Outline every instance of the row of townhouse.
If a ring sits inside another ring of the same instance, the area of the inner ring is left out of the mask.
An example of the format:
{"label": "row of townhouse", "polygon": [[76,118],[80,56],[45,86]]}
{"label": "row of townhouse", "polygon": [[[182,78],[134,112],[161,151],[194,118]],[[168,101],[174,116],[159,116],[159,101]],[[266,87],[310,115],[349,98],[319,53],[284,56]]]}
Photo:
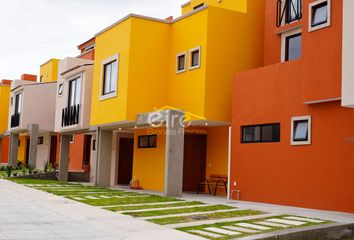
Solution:
{"label": "row of townhouse", "polygon": [[[352,120],[354,101],[354,32],[350,24],[354,21],[354,2],[349,0],[193,0],[182,6],[182,17],[161,19],[131,14],[96,34],[93,38],[78,46],[81,55],[60,60],[53,59],[42,65],[39,83],[32,75],[26,75],[11,83],[4,79],[0,85],[1,118],[0,123],[0,163],[15,164],[19,159],[38,169],[44,160],[59,164],[59,180],[84,179],[98,186],[130,185],[160,192],[168,196],[181,196],[183,192],[197,192],[200,181],[211,176],[227,179],[227,198],[354,213],[354,124]],[[225,188],[219,188],[218,194],[225,195]]]}

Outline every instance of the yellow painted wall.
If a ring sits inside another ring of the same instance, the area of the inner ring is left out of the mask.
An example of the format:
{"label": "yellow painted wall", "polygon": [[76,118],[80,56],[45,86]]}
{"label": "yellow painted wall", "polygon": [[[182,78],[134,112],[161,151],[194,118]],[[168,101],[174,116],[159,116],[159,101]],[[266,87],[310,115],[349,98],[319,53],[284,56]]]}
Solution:
{"label": "yellow painted wall", "polygon": [[[94,73],[94,77],[92,89],[91,120],[91,125],[95,125],[127,120],[127,104],[128,82],[130,57],[131,31],[131,27],[132,19],[130,18],[121,23],[117,26],[96,37],[95,48]],[[119,53],[118,76],[118,94],[116,97],[104,100],[100,100],[101,86],[101,72],[102,62],[106,59]]]}
{"label": "yellow painted wall", "polygon": [[246,14],[219,8],[210,7],[208,16],[207,59],[205,98],[205,117],[209,120],[231,122],[231,115],[232,83],[235,73],[244,70],[261,66],[263,62],[263,55],[261,54],[263,46],[264,1],[259,0],[256,5],[253,1],[248,7],[249,13]]}
{"label": "yellow painted wall", "polygon": [[169,54],[168,49],[170,41],[169,38],[170,28],[169,24],[163,23],[137,18],[132,18],[131,36],[129,78],[128,91],[127,120],[136,121],[136,113],[151,112],[160,107],[164,106],[166,103],[166,93],[168,74],[168,63]]}
{"label": "yellow painted wall", "polygon": [[[167,93],[168,98],[166,105],[181,109],[197,115],[204,116],[205,78],[206,61],[207,25],[208,11],[205,10],[175,23],[171,26],[171,36],[169,60],[169,77]],[[189,50],[201,46],[201,67],[193,70],[188,70],[188,67],[190,63],[189,58]],[[183,52],[187,52],[187,71],[176,75],[176,55]]]}
{"label": "yellow painted wall", "polygon": [[[198,4],[204,3],[205,5],[217,7],[241,12],[246,12],[247,10],[247,4],[248,0],[200,0],[191,0],[189,4],[182,7],[182,15],[184,15],[190,12],[192,12],[194,7],[200,5]],[[252,0],[256,3],[257,1]]]}
{"label": "yellow painted wall", "polygon": [[0,85],[0,135],[4,134],[4,133],[8,128],[9,103],[10,99],[10,86],[2,85]]}
{"label": "yellow painted wall", "polygon": [[[206,173],[206,177],[209,178],[213,174],[223,175],[228,176],[228,157],[229,135],[229,127],[225,126],[221,127],[208,127],[207,130],[208,133],[207,138],[207,150]],[[225,191],[223,187],[219,187],[217,191],[218,195],[225,195]]]}
{"label": "yellow painted wall", "polygon": [[58,77],[58,67],[60,60],[58,59],[52,59],[47,62],[41,65],[40,68],[40,76],[39,80],[40,80],[42,76],[42,82],[50,82],[57,81]]}
{"label": "yellow painted wall", "polygon": [[26,157],[26,153],[27,145],[26,141],[28,137],[24,135],[23,135],[19,137],[20,145],[19,143],[18,150],[18,160],[22,162],[23,163],[25,163]]}
{"label": "yellow painted wall", "polygon": [[[140,129],[136,131],[135,130],[134,147],[133,172],[133,180],[139,180],[141,185],[145,189],[159,191],[164,192],[164,183],[165,161],[165,150],[166,134],[159,134],[157,138],[157,148],[138,148],[138,137],[141,135],[149,135],[154,134],[147,129]],[[164,130],[161,128],[154,128],[154,132]]]}

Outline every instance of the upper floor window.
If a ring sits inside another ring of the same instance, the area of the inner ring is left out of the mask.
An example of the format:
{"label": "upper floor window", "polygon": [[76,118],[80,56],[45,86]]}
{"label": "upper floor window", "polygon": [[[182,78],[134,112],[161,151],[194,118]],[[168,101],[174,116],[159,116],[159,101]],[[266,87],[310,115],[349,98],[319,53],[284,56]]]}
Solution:
{"label": "upper floor window", "polygon": [[291,121],[291,144],[294,145],[306,145],[311,143],[311,116],[305,116],[301,117],[293,117]]}
{"label": "upper floor window", "polygon": [[200,67],[200,47],[196,47],[198,48],[192,49],[190,51],[190,66],[189,68],[190,70],[195,69]]}
{"label": "upper floor window", "polygon": [[293,60],[298,59],[301,57],[302,43],[302,34],[300,33],[286,37],[285,56],[285,61],[289,61]]}
{"label": "upper floor window", "polygon": [[109,58],[102,62],[102,68],[103,74],[102,72],[101,91],[101,95],[100,99],[102,100],[116,96],[117,92],[118,78],[118,64],[119,60],[118,55]]}
{"label": "upper floor window", "polygon": [[22,93],[19,93],[15,95],[15,106],[14,113],[17,114],[21,113],[21,105],[22,97]]}
{"label": "upper floor window", "polygon": [[277,25],[278,27],[284,24],[288,24],[298,20],[302,20],[302,0],[278,0],[277,3]]}
{"label": "upper floor window", "polygon": [[206,4],[202,3],[198,5],[197,4],[194,8],[193,6],[193,10],[195,10],[200,8],[204,6]]}
{"label": "upper floor window", "polygon": [[185,72],[186,68],[186,53],[180,53],[182,54],[178,54],[177,57],[177,73],[180,73]]}
{"label": "upper floor window", "polygon": [[274,124],[268,124],[258,125],[248,126],[244,126],[241,128],[242,132],[242,143],[252,143],[273,142],[280,142],[280,126],[279,122]]}
{"label": "upper floor window", "polygon": [[330,26],[330,0],[319,0],[309,4],[309,32],[313,31]]}
{"label": "upper floor window", "polygon": [[80,104],[81,94],[81,77],[78,77],[70,81],[69,82],[69,98],[68,105],[69,107],[78,105]]}

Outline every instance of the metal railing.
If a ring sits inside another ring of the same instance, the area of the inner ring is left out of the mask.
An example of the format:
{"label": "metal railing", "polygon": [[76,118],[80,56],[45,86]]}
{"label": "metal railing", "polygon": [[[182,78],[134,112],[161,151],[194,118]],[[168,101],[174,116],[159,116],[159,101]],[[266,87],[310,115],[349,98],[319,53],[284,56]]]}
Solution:
{"label": "metal railing", "polygon": [[277,0],[277,8],[276,23],[277,27],[280,27],[283,23],[288,24],[294,21],[303,19],[302,18],[302,0]]}
{"label": "metal railing", "polygon": [[16,113],[12,115],[11,118],[11,128],[14,128],[19,126],[20,120],[20,113]]}
{"label": "metal railing", "polygon": [[62,127],[65,127],[77,124],[79,123],[79,119],[80,105],[78,104],[76,105],[75,105],[62,109]]}

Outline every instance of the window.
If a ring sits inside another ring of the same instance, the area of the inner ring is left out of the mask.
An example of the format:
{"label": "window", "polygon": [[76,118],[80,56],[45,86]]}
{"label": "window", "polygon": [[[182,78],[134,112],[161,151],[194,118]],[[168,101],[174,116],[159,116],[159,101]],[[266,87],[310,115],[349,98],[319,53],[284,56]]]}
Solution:
{"label": "window", "polygon": [[289,61],[301,58],[302,46],[302,36],[301,32],[296,34],[285,37],[285,61]]}
{"label": "window", "polygon": [[195,69],[200,67],[200,47],[193,49],[190,50],[190,66],[189,68],[190,70]]}
{"label": "window", "polygon": [[63,83],[59,84],[58,89],[58,96],[62,96],[63,92],[63,84],[61,84]]}
{"label": "window", "polygon": [[92,50],[94,50],[95,46],[93,43],[92,45],[90,45],[84,48],[84,53],[88,52]]}
{"label": "window", "polygon": [[313,31],[330,26],[330,0],[319,0],[310,4],[309,5],[309,15],[310,13],[309,20],[309,32]]}
{"label": "window", "polygon": [[69,82],[69,94],[68,107],[75,106],[80,104],[81,92],[81,77],[78,77],[70,81]]}
{"label": "window", "polygon": [[39,82],[40,81],[42,84],[43,80],[43,74],[42,76],[41,74]]}
{"label": "window", "polygon": [[294,117],[292,118],[291,131],[291,144],[294,145],[307,145],[311,143],[311,117],[309,116],[305,116],[301,117]]}
{"label": "window", "polygon": [[116,92],[117,84],[117,60],[114,60],[106,64],[104,64],[103,71],[104,71],[103,82],[103,90],[102,95],[106,95],[111,94]]}
{"label": "window", "polygon": [[194,10],[198,9],[204,6],[204,3],[200,3],[202,4],[196,5],[197,6],[193,7],[193,11]]}
{"label": "window", "polygon": [[177,73],[176,71],[177,75],[179,73],[185,72],[186,68],[186,53],[182,53],[177,55]]}
{"label": "window", "polygon": [[44,137],[42,136],[40,137],[38,137],[38,145],[43,145],[44,143]]}
{"label": "window", "polygon": [[275,142],[280,142],[280,123],[276,123],[274,124],[267,124],[259,125],[245,126],[241,127],[242,133],[242,137],[241,142],[244,143],[254,143]]}
{"label": "window", "polygon": [[289,0],[285,1],[287,3],[286,14],[286,23],[290,23],[294,21],[299,20],[302,18],[302,0]]}
{"label": "window", "polygon": [[138,141],[138,148],[156,148],[157,146],[157,135],[145,135],[143,136],[139,136]]}
{"label": "window", "polygon": [[19,93],[15,95],[15,109],[14,113],[16,114],[20,114],[21,112],[21,105],[22,93]]}
{"label": "window", "polygon": [[75,140],[74,135],[70,135],[70,144],[73,144]]}
{"label": "window", "polygon": [[96,140],[93,140],[92,143],[92,150],[95,151],[96,149]]}

